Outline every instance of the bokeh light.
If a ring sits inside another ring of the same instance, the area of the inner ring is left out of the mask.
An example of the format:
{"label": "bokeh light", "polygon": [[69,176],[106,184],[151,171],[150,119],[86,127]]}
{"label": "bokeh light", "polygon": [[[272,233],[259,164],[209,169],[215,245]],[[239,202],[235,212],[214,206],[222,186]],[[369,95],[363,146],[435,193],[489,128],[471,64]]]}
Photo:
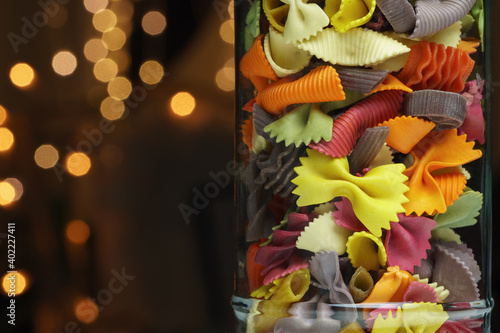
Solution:
{"label": "bokeh light", "polygon": [[111,59],[117,64],[119,73],[125,71],[129,68],[131,60],[130,53],[123,49],[121,49],[116,51],[110,52],[109,57]]}
{"label": "bokeh light", "polygon": [[235,89],[235,69],[231,67],[225,67],[218,71],[218,72],[215,79],[217,86],[222,90],[227,92],[232,91]]}
{"label": "bokeh light", "polygon": [[8,178],[3,181],[9,184],[14,188],[15,194],[13,199],[12,200],[13,202],[19,200],[22,196],[24,192],[24,188],[22,184],[18,179],[14,178]]}
{"label": "bokeh light", "polygon": [[7,112],[5,108],[1,105],[0,106],[0,125],[2,125],[5,121],[7,117]]}
{"label": "bokeh light", "polygon": [[90,324],[96,321],[99,315],[99,309],[96,303],[90,298],[83,299],[79,300],[75,303],[74,314],[77,320],[85,324]]}
{"label": "bokeh light", "polygon": [[107,58],[99,61],[94,65],[94,74],[97,79],[103,82],[108,82],[115,78],[118,73],[118,67],[116,63],[112,60]]}
{"label": "bokeh light", "polygon": [[231,18],[234,18],[234,0],[231,0],[229,4],[228,5],[228,12]]}
{"label": "bokeh light", "polygon": [[134,8],[133,4],[129,1],[125,0],[120,0],[122,1],[113,1],[110,6],[110,9],[116,14],[118,21],[119,22],[124,23],[128,22],[132,19],[134,12]]}
{"label": "bokeh light", "polygon": [[120,29],[119,28],[115,28],[111,30],[103,33],[102,39],[104,43],[107,47],[108,49],[113,51],[118,50],[123,47],[126,41],[126,36],[124,32]]}
{"label": "bokeh light", "polygon": [[87,11],[88,11],[95,14],[96,13],[104,9],[108,6],[108,0],[84,0],[84,5]]}
{"label": "bokeh light", "polygon": [[112,30],[115,26],[117,22],[117,18],[115,14],[110,10],[109,9],[105,9],[98,12],[94,15],[93,20],[93,24],[95,29],[101,32],[104,32]]}
{"label": "bokeh light", "polygon": [[75,70],[77,66],[77,60],[75,56],[71,52],[67,51],[61,51],[56,54],[53,58],[52,63],[53,68],[56,73],[62,76],[66,76],[72,74]]}
{"label": "bokeh light", "polygon": [[152,85],[159,83],[162,79],[164,74],[164,70],[162,65],[156,61],[147,61],[141,65],[139,73],[140,77],[143,82],[147,84]]}
{"label": "bokeh light", "polygon": [[194,97],[190,93],[186,92],[180,92],[175,95],[171,98],[170,104],[172,111],[176,114],[180,116],[186,116],[192,113],[196,105],[196,101]]}
{"label": "bokeh light", "polygon": [[[27,281],[26,277],[20,272],[18,271],[14,273],[6,273],[2,278],[2,285],[3,291],[7,294],[14,292],[16,296],[20,295],[21,294],[26,290],[27,285]],[[15,278],[13,279],[9,279],[13,277]]]}
{"label": "bokeh light", "polygon": [[116,77],[109,82],[108,87],[108,92],[110,96],[116,99],[121,100],[128,98],[128,97],[132,91],[132,87],[131,83],[127,78],[123,77]]}
{"label": "bokeh light", "polygon": [[4,127],[0,127],[0,152],[3,152],[9,150],[12,146],[14,142],[14,137],[11,131],[8,129]]}
{"label": "bokeh light", "polygon": [[5,206],[11,204],[16,196],[15,189],[10,183],[3,181],[1,182],[0,183],[0,206]]}
{"label": "bokeh light", "polygon": [[66,226],[65,231],[66,238],[72,243],[78,245],[82,245],[86,243],[90,236],[90,229],[88,225],[84,221],[80,220],[74,220],[69,222]]}
{"label": "bokeh light", "polygon": [[37,165],[43,169],[47,169],[51,168],[55,166],[59,159],[59,153],[54,146],[46,144],[47,145],[42,145],[35,150],[34,158]]}
{"label": "bokeh light", "polygon": [[104,43],[101,39],[90,39],[85,45],[84,50],[84,54],[86,58],[90,61],[95,63],[102,59],[106,57],[108,53],[108,49]]}
{"label": "bokeh light", "polygon": [[125,106],[123,102],[114,98],[110,97],[107,97],[107,98],[103,100],[100,106],[100,111],[103,117],[109,120],[117,120],[121,118],[125,110]]}
{"label": "bokeh light", "polygon": [[160,34],[165,30],[167,23],[166,19],[164,15],[157,11],[150,11],[143,16],[142,23],[142,27],[145,32],[150,35],[156,35]]}
{"label": "bokeh light", "polygon": [[66,168],[68,172],[72,175],[77,177],[86,175],[89,171],[91,167],[91,162],[89,157],[83,153],[77,152],[69,154],[66,160]]}
{"label": "bokeh light", "polygon": [[229,19],[222,23],[222,24],[219,32],[222,39],[226,42],[230,44],[234,44],[234,21],[231,19]]}
{"label": "bokeh light", "polygon": [[23,88],[29,86],[33,81],[35,77],[35,73],[32,67],[25,63],[17,63],[11,68],[10,73],[10,78],[13,84],[19,87]]}

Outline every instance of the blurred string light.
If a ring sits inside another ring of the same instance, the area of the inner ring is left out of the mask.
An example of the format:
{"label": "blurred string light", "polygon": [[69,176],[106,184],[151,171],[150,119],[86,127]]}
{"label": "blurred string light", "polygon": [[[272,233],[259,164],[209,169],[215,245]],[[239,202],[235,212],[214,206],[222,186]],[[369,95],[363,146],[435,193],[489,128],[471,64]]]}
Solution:
{"label": "blurred string light", "polygon": [[106,57],[108,53],[108,49],[104,43],[101,39],[91,39],[85,44],[84,49],[84,54],[87,60],[88,60],[95,63],[102,59]]}
{"label": "blurred string light", "polygon": [[113,28],[112,30],[104,32],[102,38],[102,40],[106,46],[109,50],[114,51],[118,50],[122,48],[126,41],[126,36],[124,32],[119,28]]}
{"label": "blurred string light", "polygon": [[132,3],[130,1],[124,0],[120,0],[122,1],[113,1],[110,6],[110,10],[112,10],[115,14],[119,23],[126,23],[130,21],[132,19],[134,11],[134,7]]}
{"label": "blurred string light", "polygon": [[153,36],[161,34],[165,30],[167,23],[165,16],[161,13],[157,11],[150,11],[143,16],[142,23],[142,27],[144,31],[148,34]]}
{"label": "blurred string light", "polygon": [[87,223],[81,220],[72,220],[66,225],[65,232],[66,238],[72,243],[77,245],[81,245],[85,244],[88,240],[90,236],[90,229]]}
{"label": "blurred string light", "polygon": [[222,90],[227,92],[232,91],[235,89],[235,71],[234,67],[224,67],[217,72],[215,80],[218,87]]}
{"label": "blurred string light", "polygon": [[132,85],[130,81],[126,78],[124,77],[115,77],[115,78],[111,80],[108,84],[108,92],[110,96],[114,98],[119,100],[123,100],[129,97],[129,96],[132,91]]}
{"label": "blurred string light", "polygon": [[71,52],[67,51],[60,51],[53,57],[52,64],[54,71],[58,74],[62,76],[67,76],[73,73],[77,66],[77,60],[75,56]]}
{"label": "blurred string light", "polygon": [[147,84],[152,85],[159,83],[162,79],[164,74],[164,70],[162,65],[156,61],[145,61],[141,66],[139,71],[139,75],[142,81]]}
{"label": "blurred string light", "polygon": [[108,6],[108,0],[84,0],[84,5],[87,11],[94,14],[104,9]]}
{"label": "blurred string light", "polygon": [[94,14],[93,19],[93,24],[95,29],[101,32],[106,32],[112,30],[115,26],[117,22],[117,18],[115,14],[111,10],[107,9],[104,9]]}
{"label": "blurred string light", "polygon": [[0,125],[2,125],[5,121],[7,117],[7,113],[6,109],[2,106],[0,104]]}
{"label": "blurred string light", "polygon": [[118,73],[118,67],[116,63],[112,60],[107,58],[99,61],[94,65],[94,74],[96,78],[100,81],[104,82],[108,82],[115,78]]}
{"label": "blurred string light", "polygon": [[11,204],[14,200],[16,196],[15,188],[9,183],[1,180],[0,185],[0,206],[6,206]]}
{"label": "blurred string light", "polygon": [[117,64],[118,68],[118,72],[124,72],[129,68],[131,61],[130,53],[122,49],[116,51],[110,52],[109,57],[111,59]]}
{"label": "blurred string light", "polygon": [[125,106],[124,103],[120,100],[115,99],[111,97],[107,97],[107,98],[103,100],[100,106],[100,111],[102,116],[107,119],[113,121],[113,120],[117,120],[121,118],[125,110]]}
{"label": "blurred string light", "polygon": [[77,177],[86,175],[89,171],[91,167],[91,162],[89,157],[83,153],[77,152],[73,152],[68,155],[66,159],[66,163],[65,165],[68,172],[70,174]]}
{"label": "blurred string light", "polygon": [[10,130],[8,128],[4,127],[0,127],[0,152],[8,151],[12,146],[14,143],[14,136]]}
{"label": "blurred string light", "polygon": [[25,63],[16,63],[11,69],[9,75],[12,83],[17,86],[21,88],[25,88],[32,84],[35,77],[35,73],[32,67]]}
{"label": "blurred string light", "polygon": [[24,192],[24,188],[22,184],[18,179],[14,178],[8,178],[4,180],[4,182],[10,184],[14,189],[15,194],[13,200],[12,198],[12,202],[14,202],[20,199],[22,196]]}
{"label": "blurred string light", "polygon": [[[2,278],[2,286],[4,293],[8,294],[14,291],[16,296],[22,294],[26,289],[28,285],[28,281],[22,272],[18,271],[14,273],[6,273]],[[10,278],[14,277],[14,279]]]}
{"label": "blurred string light", "polygon": [[230,44],[234,44],[234,21],[233,19],[229,19],[225,21],[224,21],[221,26],[219,32],[221,37],[225,42]]}
{"label": "blurred string light", "polygon": [[85,324],[90,324],[94,322],[98,319],[99,313],[99,309],[97,305],[93,300],[89,298],[84,298],[86,299],[81,299],[75,302],[74,310],[74,314],[78,321]]}
{"label": "blurred string light", "polygon": [[55,166],[59,159],[59,154],[57,150],[51,145],[46,144],[41,146],[37,148],[34,155],[35,163],[40,167],[44,169],[48,169]]}
{"label": "blurred string light", "polygon": [[196,104],[196,100],[190,93],[186,92],[180,92],[175,94],[170,101],[170,107],[174,113],[180,116],[186,116],[191,114],[195,108]]}

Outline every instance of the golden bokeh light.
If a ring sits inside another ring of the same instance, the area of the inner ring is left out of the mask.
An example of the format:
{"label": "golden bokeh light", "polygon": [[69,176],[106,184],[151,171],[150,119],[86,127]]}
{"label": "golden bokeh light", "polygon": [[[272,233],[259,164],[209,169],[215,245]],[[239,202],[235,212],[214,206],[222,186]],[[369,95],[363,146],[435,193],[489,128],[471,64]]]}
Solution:
{"label": "golden bokeh light", "polygon": [[128,98],[128,97],[132,91],[132,85],[130,81],[126,78],[124,77],[115,77],[115,78],[111,80],[108,84],[108,88],[107,89],[110,96],[116,99],[121,100]]}
{"label": "golden bokeh light", "polygon": [[145,32],[150,35],[156,35],[160,34],[165,30],[167,23],[165,16],[161,13],[157,11],[150,11],[143,16],[142,23],[142,27]]}
{"label": "golden bokeh light", "polygon": [[91,161],[89,157],[83,153],[75,152],[68,155],[66,161],[66,168],[68,172],[72,175],[77,177],[86,175],[89,171],[91,167]]}
{"label": "golden bokeh light", "polygon": [[100,106],[100,111],[103,117],[109,120],[117,120],[121,118],[125,110],[125,104],[120,100],[111,97],[107,97],[107,98],[103,100]]}
{"label": "golden bokeh light", "polygon": [[129,1],[123,0],[119,1],[113,1],[110,6],[110,9],[116,14],[118,21],[118,22],[123,23],[129,22],[132,18],[134,13],[134,8],[133,4]]}
{"label": "golden bokeh light", "polygon": [[35,150],[34,158],[37,165],[43,169],[47,169],[51,168],[55,166],[59,159],[59,153],[54,146],[46,144],[47,145],[42,145]]}
{"label": "golden bokeh light", "polygon": [[119,73],[128,70],[131,60],[130,53],[123,49],[121,49],[116,51],[110,52],[109,57],[111,59],[117,64]]}
{"label": "golden bokeh light", "polygon": [[108,49],[104,43],[101,39],[90,39],[85,45],[84,50],[84,54],[86,58],[90,61],[95,63],[102,59],[106,57],[108,53]]}
{"label": "golden bokeh light", "polygon": [[108,0],[84,0],[84,5],[87,11],[88,11],[95,14],[96,13],[104,9],[108,6]]}
{"label": "golden bokeh light", "polygon": [[14,200],[16,196],[15,188],[10,183],[3,181],[1,182],[0,183],[0,206],[5,206],[11,204]]}
{"label": "golden bokeh light", "polygon": [[1,105],[0,106],[0,125],[2,125],[5,121],[7,117],[7,112],[5,108]]}
{"label": "golden bokeh light", "polygon": [[18,271],[13,273],[6,273],[2,278],[2,285],[3,291],[7,294],[12,293],[17,296],[21,294],[25,291],[28,284],[25,276],[20,272]]}
{"label": "golden bokeh light", "polygon": [[82,245],[86,243],[90,236],[90,229],[88,225],[84,221],[80,220],[74,220],[69,222],[66,226],[65,231],[66,238],[72,243],[78,245]]}
{"label": "golden bokeh light", "polygon": [[122,48],[126,41],[126,36],[124,32],[119,28],[115,28],[111,30],[103,33],[102,40],[109,50],[114,51],[118,50]]}
{"label": "golden bokeh light", "polygon": [[18,179],[14,178],[8,178],[3,181],[9,184],[14,188],[15,194],[13,199],[12,200],[13,202],[19,200],[22,196],[24,192],[24,188],[22,184]]}
{"label": "golden bokeh light", "polygon": [[117,22],[117,18],[116,15],[112,11],[108,9],[104,9],[94,14],[93,19],[93,24],[95,29],[101,32],[106,32],[112,30],[115,26]]}
{"label": "golden bokeh light", "polygon": [[170,107],[174,113],[180,116],[185,116],[190,115],[193,111],[196,105],[196,101],[194,97],[190,93],[186,92],[180,92],[173,96],[170,102]]}
{"label": "golden bokeh light", "polygon": [[222,39],[226,42],[230,44],[234,44],[234,21],[231,19],[229,19],[222,23],[222,24],[219,32]]}
{"label": "golden bokeh light", "polygon": [[215,79],[217,86],[222,90],[227,92],[232,91],[235,89],[235,69],[230,67],[225,67],[218,71],[218,72]]}
{"label": "golden bokeh light", "polygon": [[85,298],[87,299],[83,299],[76,301],[74,309],[74,314],[78,321],[85,324],[90,324],[96,321],[99,315],[99,309],[96,303],[90,298]]}
{"label": "golden bokeh light", "polygon": [[17,63],[11,68],[10,73],[10,78],[13,84],[19,87],[23,88],[29,86],[33,81],[35,77],[35,73],[32,67],[25,63]]}
{"label": "golden bokeh light", "polygon": [[99,61],[94,65],[94,74],[96,78],[100,81],[104,82],[108,82],[115,78],[118,73],[118,67],[116,63],[112,60],[107,58]]}
{"label": "golden bokeh light", "polygon": [[8,129],[4,127],[0,127],[0,152],[3,152],[9,150],[12,146],[14,142],[14,137],[11,131]]}
{"label": "golden bokeh light", "polygon": [[228,12],[231,18],[234,18],[234,0],[232,0],[228,5]]}
{"label": "golden bokeh light", "polygon": [[162,79],[164,74],[164,70],[162,65],[156,61],[147,61],[141,65],[139,73],[140,77],[143,82],[147,84],[152,85],[159,83]]}
{"label": "golden bokeh light", "polygon": [[75,56],[71,52],[67,51],[60,51],[53,57],[52,64],[54,71],[58,74],[62,76],[66,76],[72,74],[75,70],[77,66],[77,60]]}

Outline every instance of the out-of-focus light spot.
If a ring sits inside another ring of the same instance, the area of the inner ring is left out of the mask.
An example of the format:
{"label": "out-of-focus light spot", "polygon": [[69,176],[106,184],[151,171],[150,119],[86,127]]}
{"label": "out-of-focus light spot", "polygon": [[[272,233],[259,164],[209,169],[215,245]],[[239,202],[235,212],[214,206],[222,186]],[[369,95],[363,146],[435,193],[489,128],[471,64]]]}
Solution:
{"label": "out-of-focus light spot", "polygon": [[0,152],[3,152],[9,150],[12,146],[14,142],[14,137],[11,131],[8,129],[4,127],[0,127]]}
{"label": "out-of-focus light spot", "polygon": [[119,73],[128,70],[131,60],[129,52],[126,51],[122,49],[116,51],[114,51],[109,54],[109,58],[113,60],[117,64]]}
{"label": "out-of-focus light spot", "polygon": [[96,30],[101,31],[99,32],[104,32],[112,30],[115,26],[117,22],[117,18],[115,14],[110,10],[109,9],[105,9],[98,12],[94,15],[93,20],[93,24]]}
{"label": "out-of-focus light spot", "polygon": [[107,97],[107,98],[103,100],[100,106],[100,111],[103,117],[109,120],[117,120],[121,118],[125,110],[125,106],[123,102],[114,98],[110,97]]}
{"label": "out-of-focus light spot", "polygon": [[5,121],[7,117],[7,113],[6,109],[2,106],[0,104],[0,125],[2,125]]}
{"label": "out-of-focus light spot", "polygon": [[224,66],[225,67],[233,68],[234,70],[235,66],[235,59],[233,58],[231,58],[227,60]]}
{"label": "out-of-focus light spot", "polygon": [[104,43],[101,39],[90,39],[85,45],[84,50],[84,54],[86,58],[90,61],[95,63],[102,59],[106,57],[108,53],[108,49]]}
{"label": "out-of-focus light spot", "polygon": [[75,70],[77,66],[77,60],[75,56],[71,52],[67,51],[61,51],[54,56],[52,62],[52,66],[55,72],[62,76],[66,76],[72,74]]}
{"label": "out-of-focus light spot", "polygon": [[16,201],[20,199],[22,196],[24,192],[24,189],[22,184],[18,179],[14,178],[8,178],[3,181],[9,184],[14,188],[15,192],[15,193],[14,197],[12,201]]}
{"label": "out-of-focus light spot", "polygon": [[157,11],[150,11],[144,15],[142,21],[142,25],[143,29],[147,34],[152,35],[156,35],[160,34],[165,30],[167,23],[166,19],[164,15]]}
{"label": "out-of-focus light spot", "polygon": [[90,236],[90,229],[88,225],[84,221],[78,220],[74,220],[67,223],[65,231],[66,237],[70,242],[78,245],[82,245],[86,243]]}
{"label": "out-of-focus light spot", "polygon": [[101,160],[104,165],[111,168],[115,168],[121,165],[122,162],[124,157],[122,149],[116,145],[110,144],[102,148],[99,155]]}
{"label": "out-of-focus light spot", "polygon": [[106,8],[108,4],[108,0],[84,0],[84,5],[87,11],[88,11],[95,14],[96,13]]}
{"label": "out-of-focus light spot", "polygon": [[115,78],[118,73],[118,67],[116,63],[112,60],[110,59],[103,59],[99,61],[94,65],[94,74],[97,79],[103,82],[108,82]]}
{"label": "out-of-focus light spot", "polygon": [[2,278],[2,285],[3,291],[7,294],[11,293],[17,296],[21,294],[26,290],[27,284],[27,280],[25,276],[19,271],[13,273],[9,273],[5,274]]}
{"label": "out-of-focus light spot", "polygon": [[134,11],[134,7],[132,3],[129,1],[122,0],[120,1],[113,1],[110,6],[110,9],[116,14],[118,21],[118,22],[123,23],[129,22],[133,16]]}
{"label": "out-of-focus light spot", "polygon": [[126,36],[124,32],[120,29],[119,28],[115,28],[111,30],[103,33],[102,40],[109,50],[115,51],[121,49],[125,43],[126,41]]}
{"label": "out-of-focus light spot", "polygon": [[69,154],[66,160],[66,168],[69,173],[74,176],[83,176],[87,174],[91,167],[91,162],[89,157],[83,153],[76,152]]}
{"label": "out-of-focus light spot", "polygon": [[222,23],[222,24],[219,32],[222,39],[226,42],[230,44],[234,44],[234,21],[231,19],[229,19]]}
{"label": "out-of-focus light spot", "polygon": [[25,63],[18,63],[11,68],[10,73],[10,78],[13,84],[21,88],[29,86],[33,81],[35,77],[35,73],[32,67]]}
{"label": "out-of-focus light spot", "polygon": [[161,64],[156,61],[145,61],[140,68],[139,74],[142,81],[147,84],[152,85],[159,83],[162,79],[164,74],[164,70]]}
{"label": "out-of-focus light spot", "polygon": [[123,77],[116,77],[109,82],[108,87],[108,92],[110,96],[116,99],[121,100],[128,98],[128,97],[132,91],[132,87],[131,83],[127,78]]}
{"label": "out-of-focus light spot", "polygon": [[9,183],[4,181],[3,181],[1,182],[0,183],[0,206],[5,206],[11,204],[16,196],[15,188]]}
{"label": "out-of-focus light spot", "polygon": [[228,12],[231,18],[234,18],[234,1],[232,0],[228,5]]}
{"label": "out-of-focus light spot", "polygon": [[172,111],[176,114],[180,116],[186,116],[192,113],[196,105],[196,101],[194,97],[190,93],[186,92],[180,92],[175,95],[171,98],[170,104]]}
{"label": "out-of-focus light spot", "polygon": [[59,159],[59,154],[57,150],[51,145],[41,145],[35,152],[34,157],[36,164],[40,167],[44,169],[48,169],[54,167]]}
{"label": "out-of-focus light spot", "polygon": [[99,309],[97,305],[94,301],[89,298],[79,300],[75,303],[74,312],[75,316],[77,320],[85,324],[90,324],[94,322],[98,319],[99,313]]}
{"label": "out-of-focus light spot", "polygon": [[229,92],[229,91],[233,91],[235,88],[235,78],[234,80],[235,73],[235,69],[230,67],[225,67],[220,70],[217,72],[215,80],[217,85],[221,90]]}

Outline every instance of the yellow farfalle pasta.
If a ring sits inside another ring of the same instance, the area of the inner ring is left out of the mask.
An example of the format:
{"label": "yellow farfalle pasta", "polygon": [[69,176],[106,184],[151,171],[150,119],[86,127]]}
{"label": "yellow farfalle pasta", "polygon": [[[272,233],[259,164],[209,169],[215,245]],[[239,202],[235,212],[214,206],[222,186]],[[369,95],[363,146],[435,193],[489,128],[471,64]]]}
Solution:
{"label": "yellow farfalle pasta", "polygon": [[343,33],[352,28],[360,26],[370,21],[376,7],[376,0],[326,0],[324,9],[328,16],[331,17],[331,24],[336,30]]}

